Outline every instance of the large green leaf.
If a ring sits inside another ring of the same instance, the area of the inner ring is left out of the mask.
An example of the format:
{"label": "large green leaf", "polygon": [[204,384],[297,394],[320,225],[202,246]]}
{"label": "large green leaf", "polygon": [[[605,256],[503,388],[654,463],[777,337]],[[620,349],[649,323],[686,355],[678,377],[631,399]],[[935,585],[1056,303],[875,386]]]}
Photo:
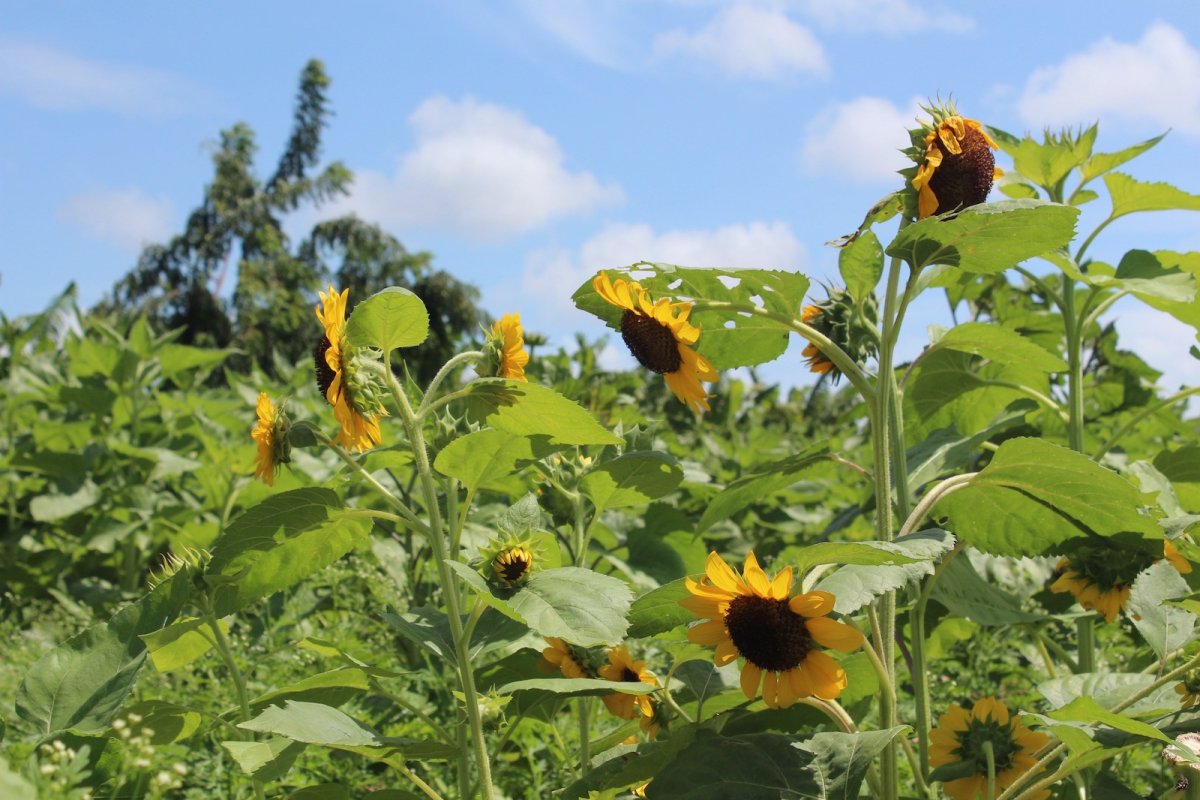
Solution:
{"label": "large green leaf", "polygon": [[1080,168],[1081,177],[1085,182],[1093,179],[1136,157],[1156,145],[1165,137],[1166,133],[1113,153],[1097,153],[1091,156]]}
{"label": "large green leaf", "polygon": [[872,293],[882,274],[883,268],[883,248],[878,238],[871,229],[863,231],[851,242],[840,250],[838,262],[840,273],[851,296],[860,301]]}
{"label": "large green leaf", "polygon": [[467,402],[468,414],[472,420],[515,435],[543,438],[549,445],[618,445],[623,441],[603,427],[593,416],[577,404],[552,390],[532,383],[494,378],[473,381],[468,388]]}
{"label": "large green leaf", "polygon": [[1064,706],[1051,712],[1047,716],[1060,721],[1093,724],[1102,724],[1127,733],[1153,740],[1168,742],[1173,741],[1151,725],[1133,719],[1127,715],[1115,713],[1107,710],[1091,697],[1081,695]]}
{"label": "large green leaf", "polygon": [[1127,274],[1135,280],[1130,289],[1144,303],[1167,313],[1200,332],[1200,302],[1185,299],[1188,295],[1188,289],[1200,283],[1200,252],[1187,252],[1183,253],[1161,250],[1150,254],[1156,264],[1144,255],[1133,256],[1134,251],[1125,258],[1134,258],[1127,266]]}
{"label": "large green leaf", "polygon": [[108,727],[132,689],[138,673],[146,659],[146,650],[140,636],[167,626],[179,613],[190,594],[190,573],[185,570],[165,581],[144,597],[119,611],[106,623],[89,628],[40,657],[28,671],[17,692],[15,711],[42,736],[70,729],[83,733],[99,733]]}
{"label": "large green leaf", "polygon": [[472,493],[483,487],[493,487],[508,479],[519,469],[556,451],[558,447],[547,444],[544,438],[524,436],[493,429],[484,429],[467,434],[449,443],[436,456],[434,466],[438,471],[461,482],[468,491]]}
{"label": "large green leaf", "polygon": [[[757,307],[793,319],[799,318],[803,299],[809,285],[808,278],[798,273],[761,269],[704,269],[645,262],[640,262],[629,267],[606,270],[613,279],[636,276],[639,283],[650,291],[654,300],[669,298],[674,301],[712,301]],[[692,311],[690,321],[702,330],[695,348],[710,360],[718,370],[763,363],[775,359],[785,351],[788,345],[790,329],[785,322],[718,309]],[[579,308],[600,318],[615,330],[619,330],[623,311],[600,298],[589,279],[572,296]]]}
{"label": "large green leaf", "polygon": [[679,601],[689,596],[684,579],[680,578],[643,594],[633,601],[629,614],[630,627],[628,632],[629,638],[643,638],[666,632],[691,621],[695,618],[689,611],[679,605]]}
{"label": "large green leaf", "polygon": [[682,751],[654,777],[647,788],[646,798],[669,798],[681,800],[802,800],[832,800],[858,797],[861,783],[871,762],[905,727],[859,734],[820,733],[806,740],[770,733],[721,736],[708,731],[698,731],[694,742]]}
{"label": "large green leaf", "polygon": [[938,577],[933,589],[932,598],[956,615],[964,617],[984,626],[995,626],[1038,621],[1043,617],[1022,610],[1018,599],[980,577],[967,557],[961,555],[945,565]]}
{"label": "large green leaf", "polygon": [[829,450],[827,446],[818,445],[782,460],[757,466],[753,470],[731,482],[718,494],[710,500],[697,526],[697,532],[703,532],[717,522],[724,520],[755,502],[762,501],[773,493],[794,484],[802,472],[828,458]]}
{"label": "large green leaf", "polygon": [[427,338],[429,327],[428,313],[423,302],[409,290],[398,287],[388,287],[355,306],[346,326],[346,334],[350,341],[357,346],[377,347],[386,352],[397,348],[417,346]]}
{"label": "large green leaf", "polygon": [[949,265],[971,273],[994,274],[1016,265],[1025,260],[1064,246],[1073,239],[1078,210],[1068,206],[1032,200],[1011,200],[972,206],[951,219],[932,217],[913,223],[899,232],[886,251],[888,255],[902,258],[916,271],[935,264]]}
{"label": "large green leaf", "polygon": [[1090,141],[1082,148],[1073,147],[1071,141],[1066,138],[1038,142],[1030,137],[1025,137],[1017,144],[1012,153],[1015,168],[1018,173],[1041,187],[1054,187],[1087,157]]}
{"label": "large green leaf", "polygon": [[672,456],[654,451],[627,453],[615,459],[596,465],[583,476],[580,485],[581,491],[595,503],[597,513],[607,509],[646,504],[675,490],[682,479],[683,473]]}
{"label": "large green leaf", "polygon": [[[209,651],[215,644],[213,633],[204,620],[192,617],[188,617],[177,621],[162,629],[141,636],[148,650],[152,662],[158,672],[164,673],[186,666]],[[222,619],[216,622],[224,634],[228,632],[228,625]]]}
{"label": "large green leaf", "polygon": [[1132,531],[1151,538],[1162,538],[1162,531],[1151,518],[1138,513],[1143,504],[1140,492],[1123,478],[1076,452],[1039,439],[1017,438],[1003,442],[991,461],[966,487],[944,498],[934,508],[935,516],[949,519],[946,527],[965,541],[986,552],[1016,556],[1054,553],[1059,545],[1076,536],[1091,534],[1109,536]]}
{"label": "large green leaf", "polygon": [[1048,372],[1065,372],[1068,368],[1065,361],[1014,331],[996,324],[980,322],[968,322],[956,326],[945,332],[932,347],[936,349],[947,349],[969,353],[1005,364],[1023,364],[1038,370]]}
{"label": "large green leaf", "polygon": [[252,700],[250,705],[257,710],[271,704],[281,704],[289,699],[323,704],[336,707],[359,695],[372,691],[374,679],[380,676],[390,676],[396,673],[359,666],[346,666],[309,676],[287,686],[266,693]]}
{"label": "large green leaf", "polygon": [[893,566],[879,565],[851,565],[845,566],[826,576],[816,585],[817,589],[830,592],[835,596],[835,611],[840,614],[850,614],[869,603],[876,597],[933,573],[933,560],[950,550],[954,544],[954,537],[942,530],[931,529],[900,537],[888,544],[890,549],[914,559],[914,563]]}
{"label": "large green leaf", "polygon": [[335,493],[327,489],[305,488],[272,495],[234,520],[214,545],[213,557],[206,570],[205,579],[212,586],[216,613],[221,616],[232,613],[299,582],[336,561],[353,549],[365,545],[372,523],[370,519],[344,509]]}
{"label": "large green leaf", "polygon": [[243,729],[285,737],[293,741],[342,749],[383,759],[394,753],[403,753],[407,759],[450,758],[458,755],[456,747],[436,742],[426,742],[397,737],[383,736],[341,711],[325,704],[291,700],[285,700],[282,706],[269,706],[252,719],[238,725]]}
{"label": "large green leaf", "polygon": [[52,522],[66,518],[92,507],[101,499],[102,493],[99,487],[90,480],[86,480],[73,493],[65,495],[53,493],[36,496],[30,502],[30,515],[36,522]]}
{"label": "large green leaf", "polygon": [[961,436],[952,428],[937,429],[910,448],[907,453],[910,491],[915,492],[926,483],[946,473],[964,471],[983,443],[1004,430],[1023,423],[1027,414],[1038,407],[1033,400],[1023,399],[1011,404],[986,427],[972,436]]}
{"label": "large green leaf", "polygon": [[1200,195],[1187,193],[1167,183],[1142,182],[1122,173],[1113,172],[1103,177],[1112,201],[1111,219],[1135,212],[1159,210],[1200,210]]}
{"label": "large green leaf", "polygon": [[1157,254],[1142,250],[1131,250],[1124,255],[1115,271],[1109,265],[1093,261],[1089,266],[1087,280],[1094,285],[1114,288],[1126,291],[1144,300],[1157,300],[1169,303],[1191,303],[1196,294],[1197,282],[1194,274],[1180,269],[1178,264],[1164,265]]}
{"label": "large green leaf", "polygon": [[592,646],[617,643],[623,638],[628,626],[626,619],[633,595],[625,583],[615,578],[582,568],[564,567],[534,573],[527,582],[510,600],[512,606],[535,632],[543,636],[555,636],[580,646]]}
{"label": "large green leaf", "polygon": [[244,773],[260,781],[267,782],[280,779],[288,772],[295,760],[305,748],[305,744],[283,737],[272,737],[262,741],[224,741],[220,744],[228,751]]}
{"label": "large green leaf", "polygon": [[644,682],[618,681],[590,678],[581,678],[571,679],[559,677],[549,677],[515,681],[496,688],[497,694],[510,694],[521,691],[539,691],[572,696],[593,696],[617,693],[641,695],[657,691],[658,687]]}
{"label": "large green leaf", "polygon": [[1180,607],[1169,605],[1167,601],[1181,598],[1189,594],[1190,590],[1187,582],[1169,561],[1163,560],[1153,565],[1137,577],[1130,593],[1127,610],[1134,625],[1161,660],[1188,643],[1193,639],[1196,615]]}
{"label": "large green leaf", "polygon": [[[1090,697],[1103,707],[1110,710],[1117,705],[1123,703],[1131,696],[1149,687],[1156,679],[1156,675],[1145,673],[1085,673],[1054,678],[1038,683],[1037,688],[1051,708],[1066,706],[1077,697]],[[1180,697],[1174,690],[1174,684],[1167,684],[1126,709],[1125,713],[1136,716],[1164,714],[1178,710]]]}

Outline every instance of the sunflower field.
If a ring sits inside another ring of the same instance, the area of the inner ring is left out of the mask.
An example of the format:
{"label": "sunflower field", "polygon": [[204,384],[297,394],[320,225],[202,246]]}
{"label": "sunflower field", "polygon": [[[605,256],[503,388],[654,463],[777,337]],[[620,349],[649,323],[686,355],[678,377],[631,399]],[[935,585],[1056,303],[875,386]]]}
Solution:
{"label": "sunflower field", "polygon": [[[423,298],[397,286],[362,299],[333,284],[321,291],[311,320],[312,360],[234,371],[229,350],[192,346],[140,319],[124,327],[79,311],[70,291],[39,315],[3,321],[2,531],[0,798],[544,799],[823,800],[846,798],[990,800],[1200,798],[1200,548],[1190,534],[1200,520],[1200,422],[1187,403],[1200,389],[1161,390],[1156,371],[1121,345],[1105,315],[1116,302],[1138,302],[1200,329],[1200,254],[1136,248],[1111,265],[1088,257],[1092,244],[1127,214],[1200,207],[1200,195],[1132,177],[1124,166],[1159,140],[1093,153],[1096,127],[1021,139],[935,104],[911,137],[912,165],[851,233],[837,240],[841,283],[819,288],[798,272],[707,269],[648,262],[604,268],[571,299],[597,320],[572,351],[537,352],[513,308],[424,382],[408,367],[431,332]],[[933,329],[920,355],[900,361],[896,348],[914,302],[927,292],[944,296],[957,324]],[[780,359],[820,377],[815,388],[785,392],[759,380],[755,367]],[[605,372],[596,362],[605,326],[641,365],[635,372]],[[1085,228],[1080,206],[1111,207]]]}

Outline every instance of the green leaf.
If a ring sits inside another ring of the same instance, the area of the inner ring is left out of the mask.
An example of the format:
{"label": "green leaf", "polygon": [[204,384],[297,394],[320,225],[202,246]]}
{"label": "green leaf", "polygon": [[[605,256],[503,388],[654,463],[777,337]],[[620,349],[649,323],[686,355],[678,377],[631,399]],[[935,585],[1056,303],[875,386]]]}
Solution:
{"label": "green leaf", "polygon": [[542,437],[548,445],[620,445],[622,440],[600,425],[592,415],[577,404],[551,389],[530,383],[494,378],[473,381],[468,388],[467,402],[468,416],[471,420],[519,436]]}
{"label": "green leaf", "polygon": [[[158,672],[165,673],[185,666],[206,653],[215,645],[212,632],[204,620],[192,617],[188,617],[179,620],[163,629],[140,636],[147,648],[152,662]],[[223,633],[228,633],[228,624],[221,620],[216,620]]]}
{"label": "green leaf", "polygon": [[481,488],[494,488],[515,474],[521,468],[561,449],[547,444],[543,438],[524,436],[493,429],[484,429],[467,434],[449,443],[437,455],[433,465],[440,473],[457,479],[471,494]]}
{"label": "green leaf", "polygon": [[1131,250],[1123,256],[1115,272],[1106,264],[1092,262],[1089,266],[1088,281],[1097,286],[1110,287],[1126,291],[1144,300],[1158,300],[1173,303],[1191,303],[1195,297],[1197,286],[1196,276],[1173,265],[1169,268],[1162,263],[1157,254],[1142,250]]}
{"label": "green leaf", "polygon": [[260,781],[267,782],[280,779],[289,771],[295,760],[305,748],[304,744],[282,737],[273,737],[262,741],[224,741],[220,743],[232,756],[244,773]]}
{"label": "green leaf", "polygon": [[859,301],[872,294],[883,272],[883,248],[878,238],[871,229],[863,231],[849,244],[839,251],[839,271],[851,296]]}
{"label": "green leaf", "polygon": [[1167,604],[1167,601],[1185,597],[1190,591],[1188,583],[1172,565],[1164,559],[1140,574],[1133,584],[1127,607],[1128,614],[1134,625],[1161,660],[1169,653],[1176,651],[1191,641],[1197,617],[1187,610]]}
{"label": "green leaf", "polygon": [[29,782],[18,772],[11,771],[6,758],[0,758],[0,795],[10,800],[38,800],[38,792],[35,786]]}
{"label": "green leaf", "polygon": [[895,566],[869,566],[851,565],[843,567],[824,577],[814,588],[832,593],[835,597],[835,611],[843,615],[852,613],[870,602],[876,597],[904,586],[933,572],[932,562],[954,546],[954,536],[942,530],[931,529],[899,537],[889,544],[898,552],[914,559],[914,563]]}
{"label": "green leaf", "polygon": [[608,509],[646,504],[674,491],[682,480],[683,473],[672,456],[654,451],[632,452],[595,466],[584,475],[580,483],[581,491],[593,501],[597,514]]}
{"label": "green leaf", "polygon": [[[798,273],[760,269],[711,269],[682,267],[666,264],[640,262],[629,267],[607,270],[613,280],[636,275],[639,283],[651,292],[653,299],[668,298],[674,301],[693,301],[708,300],[756,307],[793,319],[799,319],[803,298],[809,286],[808,278]],[[790,327],[784,322],[727,310],[708,309],[693,311],[689,320],[702,331],[695,348],[710,360],[716,369],[728,369],[762,363],[775,359],[785,351],[789,343]],[[589,279],[572,296],[578,308],[598,317],[615,330],[620,330],[621,310],[600,298]]]}
{"label": "green leaf", "polygon": [[956,615],[964,617],[984,626],[997,626],[1039,621],[1042,616],[1021,610],[1020,600],[980,577],[966,556],[960,555],[944,565],[932,591],[932,598]]}
{"label": "green leaf", "polygon": [[858,565],[880,565],[895,566],[915,563],[924,559],[911,557],[905,550],[904,546],[889,542],[819,542],[814,544],[793,546],[783,549],[776,561],[778,565],[792,564],[797,574],[801,576],[814,566],[823,564]]}
{"label": "green leaf", "polygon": [[146,658],[146,650],[140,635],[163,628],[177,616],[190,594],[190,575],[185,569],[161,584],[148,594],[114,614],[107,623],[91,627],[50,651],[34,662],[17,691],[16,712],[42,736],[69,729],[82,733],[98,733],[106,730],[132,689],[138,673]]}
{"label": "green leaf", "polygon": [[495,690],[498,694],[510,694],[521,691],[539,691],[572,696],[596,696],[617,693],[640,695],[649,694],[660,688],[647,683],[627,681],[611,681],[602,679],[547,677],[515,681],[499,687]]}
{"label": "green leaf", "polygon": [[1106,175],[1104,179],[1112,201],[1112,210],[1109,217],[1113,219],[1133,212],[1160,210],[1200,210],[1200,195],[1189,194],[1167,183],[1157,183],[1141,182],[1125,174],[1116,172]]}
{"label": "green leaf", "polygon": [[1025,417],[1038,406],[1033,400],[1023,399],[1011,404],[988,426],[974,435],[965,437],[959,435],[954,428],[943,428],[935,430],[907,451],[910,490],[914,493],[926,483],[946,473],[963,471],[985,441],[1010,428],[1024,423]]}
{"label": "green leaf", "polygon": [[816,776],[821,791],[815,796],[827,800],[856,798],[860,796],[860,786],[867,771],[880,752],[898,736],[910,730],[909,726],[899,726],[890,729],[855,733],[829,732],[817,733],[807,740],[796,744],[797,749],[814,757],[806,768]]}
{"label": "green leaf", "polygon": [[1065,361],[1012,330],[993,323],[977,322],[968,322],[956,326],[947,331],[932,347],[940,349],[947,349],[965,352],[1005,364],[1023,364],[1040,371],[1056,373],[1065,371],[1069,368]]}
{"label": "green leaf", "polygon": [[630,627],[627,635],[631,638],[644,638],[666,632],[694,620],[693,614],[678,604],[681,600],[691,595],[685,584],[684,579],[680,578],[643,594],[633,601],[629,614]]}
{"label": "green leaf", "polygon": [[1014,166],[1017,172],[1037,185],[1048,188],[1056,185],[1076,167],[1086,155],[1078,151],[1067,141],[1056,139],[1052,141],[1038,142],[1029,137],[1024,137],[1018,144],[1013,155]]}
{"label": "green leaf", "polygon": [[127,708],[127,713],[142,716],[142,731],[151,730],[155,733],[151,738],[153,745],[163,745],[185,740],[200,730],[204,721],[204,715],[199,711],[189,707],[158,700],[151,700],[137,703]]}
{"label": "green leaf", "polygon": [[1017,180],[999,183],[996,187],[1005,195],[1013,199],[1038,199],[1040,195],[1036,188],[1030,184]]}
{"label": "green leaf", "polygon": [[1073,239],[1078,210],[1068,206],[1032,200],[1012,200],[978,205],[967,209],[951,219],[932,217],[914,223],[901,230],[886,250],[888,255],[902,258],[916,271],[934,264],[948,265],[975,274],[995,274],[1029,259],[1064,246]]}
{"label": "green leaf", "polygon": [[158,354],[163,376],[174,383],[189,388],[204,380],[211,371],[222,364],[236,350],[230,349],[214,349],[171,343],[162,347]]}
{"label": "green leaf", "polygon": [[1175,450],[1163,450],[1153,460],[1154,467],[1170,480],[1180,504],[1188,511],[1192,513],[1200,512],[1200,446],[1186,445]]}
{"label": "green leaf", "polygon": [[623,638],[628,626],[626,618],[633,597],[627,585],[618,579],[582,568],[564,567],[534,573],[527,582],[510,600],[511,605],[527,622],[530,628],[540,635],[557,637],[580,646],[594,646],[617,643]]}
{"label": "green leaf", "polygon": [[427,309],[421,299],[407,289],[396,287],[388,287],[355,306],[346,325],[346,335],[354,345],[380,348],[386,353],[394,349],[419,345],[428,337],[429,321]]}
{"label": "green leaf", "polygon": [[[1050,679],[1039,683],[1037,687],[1051,708],[1064,707],[1076,698],[1083,696],[1090,697],[1103,707],[1110,710],[1151,685],[1156,679],[1156,675],[1144,673],[1086,673]],[[1174,684],[1168,684],[1126,709],[1125,713],[1138,716],[1163,714],[1179,710],[1179,696],[1174,690]]]}
{"label": "green leaf", "polygon": [[1081,454],[1040,439],[1016,438],[1003,442],[990,463],[964,487],[935,504],[934,518],[948,518],[947,527],[962,539],[987,553],[1016,556],[1054,553],[1063,542],[1080,535],[1110,536],[1125,532],[1137,532],[1153,539],[1162,537],[1161,529],[1149,518],[1138,513],[1143,504],[1140,492],[1124,479]]}
{"label": "green leaf", "polygon": [[299,582],[336,561],[352,550],[366,544],[373,521],[343,509],[336,493],[326,489],[304,488],[275,494],[238,516],[214,544],[213,557],[205,571],[205,579],[213,588],[215,610],[219,617],[228,615]]}
{"label": "green leaf", "polygon": [[512,619],[522,624],[527,624],[525,619],[513,606],[509,601],[508,597],[512,592],[504,589],[494,588],[486,582],[478,572],[465,564],[448,560],[447,566],[455,573],[488,605]]}
{"label": "green leaf", "polygon": [[1081,178],[1085,183],[1136,157],[1156,145],[1165,137],[1166,133],[1114,153],[1098,153],[1091,156],[1080,168]]}
{"label": "green leaf", "polygon": [[269,706],[251,720],[238,724],[240,728],[257,732],[275,734],[293,741],[343,749],[384,760],[392,753],[403,753],[405,757],[417,760],[424,758],[449,758],[458,754],[455,747],[436,742],[425,742],[403,738],[382,736],[343,712],[324,704],[287,700],[283,706]]}
{"label": "green leaf", "polygon": [[101,494],[99,487],[90,480],[86,480],[76,491],[69,495],[47,494],[36,496],[30,502],[30,514],[35,522],[51,522],[64,519],[89,508],[100,500]]}
{"label": "green leaf", "polygon": [[1138,736],[1170,743],[1171,739],[1152,726],[1133,719],[1125,715],[1112,712],[1104,708],[1093,698],[1081,695],[1065,706],[1050,712],[1047,716],[1056,720],[1071,722],[1096,723],[1103,724],[1118,730]]}
{"label": "green leaf", "polygon": [[759,502],[773,493],[794,484],[802,472],[828,458],[830,449],[824,445],[818,445],[782,460],[757,466],[750,472],[729,483],[720,493],[710,499],[697,527],[697,532],[702,533],[717,522],[726,519],[755,502]]}
{"label": "green leaf", "polygon": [[297,700],[323,704],[335,707],[343,704],[356,696],[373,691],[373,678],[396,675],[384,670],[354,666],[347,666],[312,675],[290,685],[266,693],[252,700],[250,705],[257,710],[268,705],[281,703],[288,700]]}

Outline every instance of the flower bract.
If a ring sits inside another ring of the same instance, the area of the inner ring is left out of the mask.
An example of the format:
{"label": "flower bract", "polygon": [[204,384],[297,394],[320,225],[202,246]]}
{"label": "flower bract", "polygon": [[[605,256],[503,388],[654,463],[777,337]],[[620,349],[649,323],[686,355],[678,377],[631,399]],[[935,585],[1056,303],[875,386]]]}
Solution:
{"label": "flower bract", "polygon": [[692,305],[686,302],[672,303],[664,297],[655,302],[647,291],[636,282],[623,279],[612,280],[604,271],[597,274],[593,282],[594,289],[606,302],[623,310],[620,326],[623,338],[631,353],[641,365],[663,376],[667,385],[678,399],[697,412],[709,410],[708,395],[701,382],[718,380],[719,376],[708,360],[695,351],[694,347],[700,336],[700,329],[688,321]]}
{"label": "flower bract", "polygon": [[850,652],[860,647],[865,639],[856,628],[826,616],[834,609],[835,596],[819,590],[791,597],[793,578],[791,567],[769,579],[752,552],[747,555],[742,573],[738,574],[714,551],[707,559],[705,576],[700,580],[684,579],[690,596],[679,602],[695,616],[706,620],[688,629],[689,641],[715,647],[714,662],[720,667],[742,657],[741,687],[746,697],[753,699],[761,692],[764,702],[771,708],[786,708],[801,698],[813,696],[827,700],[836,699],[849,683],[843,667],[820,648]]}
{"label": "flower bract", "polygon": [[[962,764],[956,772],[967,771],[967,776],[943,782],[943,792],[954,800],[981,800],[987,797],[988,767],[985,742],[991,743],[997,793],[1011,785],[1036,763],[1036,753],[1048,743],[1046,734],[1032,731],[1017,719],[1011,717],[1006,706],[994,697],[978,700],[970,711],[953,704],[939,719],[938,726],[930,731],[930,763],[934,768]],[[1032,795],[1040,800],[1049,796],[1049,790]]]}

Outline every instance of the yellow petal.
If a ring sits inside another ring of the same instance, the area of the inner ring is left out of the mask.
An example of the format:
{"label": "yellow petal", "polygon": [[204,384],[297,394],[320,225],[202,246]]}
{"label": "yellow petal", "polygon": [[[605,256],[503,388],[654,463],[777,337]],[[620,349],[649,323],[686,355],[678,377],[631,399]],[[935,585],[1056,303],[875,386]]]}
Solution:
{"label": "yellow petal", "polygon": [[762,670],[756,665],[751,662],[747,661],[742,668],[740,683],[742,691],[747,698],[753,700],[758,696],[758,691],[762,675]]}
{"label": "yellow petal", "polygon": [[865,638],[861,632],[849,625],[824,617],[818,617],[806,620],[805,624],[812,638],[823,647],[844,652],[852,652],[863,645]]}
{"label": "yellow petal", "polygon": [[749,588],[742,579],[716,552],[711,551],[706,561],[706,575],[713,584],[735,595],[746,595],[750,594]]}
{"label": "yellow petal", "polygon": [[836,599],[832,593],[816,590],[792,598],[789,602],[789,608],[795,613],[805,617],[812,618],[824,616],[833,610]]}
{"label": "yellow petal", "polygon": [[716,619],[694,625],[687,630],[687,637],[689,641],[704,646],[715,646],[722,641],[728,639],[729,635],[722,620]]}
{"label": "yellow petal", "polygon": [[818,651],[811,651],[806,658],[802,666],[807,672],[812,683],[814,695],[825,700],[834,700],[848,685],[847,675],[840,665],[825,653]]}

